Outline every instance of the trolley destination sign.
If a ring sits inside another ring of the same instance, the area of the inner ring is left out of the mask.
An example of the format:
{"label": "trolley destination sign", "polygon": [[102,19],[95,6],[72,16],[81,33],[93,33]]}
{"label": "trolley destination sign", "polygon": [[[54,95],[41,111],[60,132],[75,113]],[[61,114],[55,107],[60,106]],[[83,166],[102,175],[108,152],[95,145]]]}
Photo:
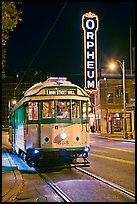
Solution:
{"label": "trolley destination sign", "polygon": [[52,90],[51,88],[51,90],[47,90],[47,95],[76,95],[76,89],[61,89],[55,90],[57,89]]}
{"label": "trolley destination sign", "polygon": [[87,90],[96,90],[97,86],[97,39],[98,21],[98,16],[90,12],[88,13],[83,14],[82,19],[82,28],[84,32],[84,89]]}

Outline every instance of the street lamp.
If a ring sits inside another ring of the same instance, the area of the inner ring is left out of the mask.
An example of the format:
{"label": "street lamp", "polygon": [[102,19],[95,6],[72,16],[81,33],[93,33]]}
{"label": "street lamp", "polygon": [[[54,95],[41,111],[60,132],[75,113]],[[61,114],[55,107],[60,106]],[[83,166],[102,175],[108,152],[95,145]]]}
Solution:
{"label": "street lamp", "polygon": [[[14,99],[12,101],[9,100],[8,107],[9,108],[9,113],[10,113],[11,109],[12,106],[14,106],[18,102]],[[13,105],[11,106],[11,105]]]}
{"label": "street lamp", "polygon": [[[125,82],[125,70],[124,59],[122,62],[118,60],[116,60],[120,65],[121,71],[122,69],[123,81],[123,98],[124,112],[124,138],[127,139],[128,137],[127,132],[126,117],[126,97]],[[112,69],[116,66],[113,64],[111,64],[110,67]]]}

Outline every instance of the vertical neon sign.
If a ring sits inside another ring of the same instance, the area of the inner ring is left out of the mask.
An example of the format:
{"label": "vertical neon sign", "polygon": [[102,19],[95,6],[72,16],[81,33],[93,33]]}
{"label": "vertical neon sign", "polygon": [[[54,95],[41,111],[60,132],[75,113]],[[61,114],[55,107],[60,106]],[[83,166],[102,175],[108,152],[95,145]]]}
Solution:
{"label": "vertical neon sign", "polygon": [[96,90],[97,88],[97,40],[98,22],[98,16],[90,12],[88,13],[83,14],[82,19],[82,28],[84,32],[84,89],[90,92],[92,92],[92,90]]}

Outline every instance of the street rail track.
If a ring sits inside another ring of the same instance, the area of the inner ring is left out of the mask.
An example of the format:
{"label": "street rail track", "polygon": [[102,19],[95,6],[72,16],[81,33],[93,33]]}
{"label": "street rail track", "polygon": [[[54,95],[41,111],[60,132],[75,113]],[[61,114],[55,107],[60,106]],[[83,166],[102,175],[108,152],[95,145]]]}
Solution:
{"label": "street rail track", "polygon": [[[118,185],[104,179],[84,169],[79,167],[72,167],[76,170],[83,173],[83,174],[88,175],[88,176],[93,178],[107,185],[112,188],[117,190],[118,191],[123,193],[128,196],[129,196],[134,199],[135,199],[135,194],[132,192],[127,191],[127,190],[120,186],[118,186]],[[57,186],[48,176],[44,170],[44,175],[37,169],[35,169],[36,171],[44,182],[46,182],[60,198],[65,202],[74,202],[64,191],[60,189],[61,188]],[[71,166],[70,167],[71,169]]]}
{"label": "street rail track", "polygon": [[[75,167],[76,170],[81,172],[105,184],[112,188],[117,190],[118,191],[123,193],[127,196],[129,196],[134,199],[135,199],[135,194],[129,191],[128,191],[122,187],[117,185],[118,184],[115,184],[100,177],[95,175],[95,174],[89,172],[84,169],[79,167]],[[61,190],[47,175],[44,174],[43,176],[42,174],[38,172],[39,176],[51,187],[64,202],[74,202],[70,197],[69,199],[68,195],[66,195],[66,193]]]}
{"label": "street rail track", "polygon": [[65,202],[73,202],[59,187],[46,175],[44,173],[44,177],[41,173],[38,173],[41,178],[54,190],[61,199]]}
{"label": "street rail track", "polygon": [[85,174],[98,180],[106,184],[107,185],[112,187],[113,188],[118,190],[119,191],[120,191],[133,198],[135,198],[135,194],[131,192],[128,191],[120,186],[118,186],[118,185],[104,179],[98,176],[97,176],[94,174],[87,171],[86,170],[79,167],[76,167],[74,168],[81,172]]}
{"label": "street rail track", "polygon": [[[95,174],[89,172],[84,169],[79,167],[75,167],[76,170],[82,172],[84,174],[89,175],[87,176],[92,177],[101,182],[102,182],[107,185],[115,189],[120,192],[124,193],[125,195],[129,196],[134,199],[135,199],[135,195],[134,192],[130,192],[123,188],[124,187],[118,186],[118,185],[104,179],[100,177],[95,175]],[[44,181],[45,182],[51,187],[64,202],[75,202],[67,195],[66,194],[66,193],[61,190],[47,175],[43,174],[45,175],[43,175],[39,172],[36,169],[36,171],[39,175]],[[45,171],[44,173],[46,173]]]}

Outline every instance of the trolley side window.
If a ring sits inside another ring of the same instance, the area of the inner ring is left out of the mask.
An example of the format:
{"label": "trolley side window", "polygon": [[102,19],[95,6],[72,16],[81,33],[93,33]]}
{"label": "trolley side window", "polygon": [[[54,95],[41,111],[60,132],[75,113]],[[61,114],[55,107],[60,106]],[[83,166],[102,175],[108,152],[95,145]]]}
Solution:
{"label": "trolley side window", "polygon": [[88,103],[86,102],[82,102],[82,116],[83,120],[87,120],[88,114]]}
{"label": "trolley side window", "polygon": [[38,102],[28,102],[28,120],[38,120]]}

